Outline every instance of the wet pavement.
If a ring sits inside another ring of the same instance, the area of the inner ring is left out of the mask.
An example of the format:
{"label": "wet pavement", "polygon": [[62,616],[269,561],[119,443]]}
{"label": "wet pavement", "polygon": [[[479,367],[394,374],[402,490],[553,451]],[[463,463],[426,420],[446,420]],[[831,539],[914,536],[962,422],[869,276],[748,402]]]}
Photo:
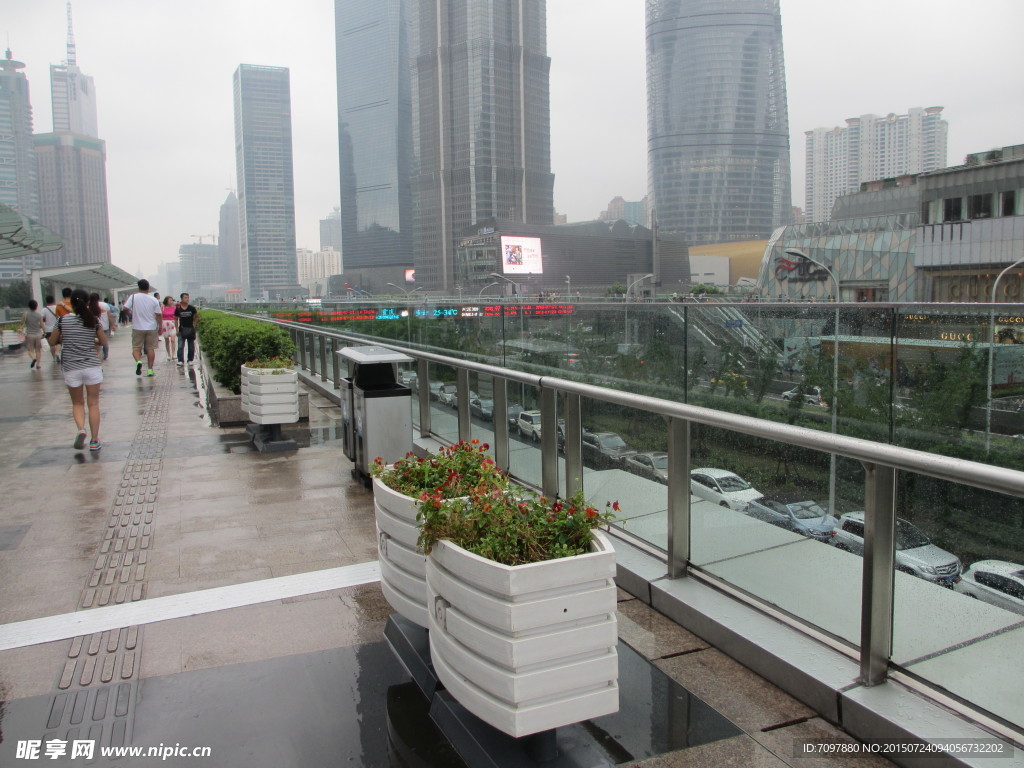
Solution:
{"label": "wet pavement", "polygon": [[[459,766],[459,760],[428,714],[426,702],[383,638],[389,609],[376,582],[347,581],[347,568],[376,561],[372,495],[352,478],[339,444],[339,408],[310,392],[310,422],[283,430],[300,445],[297,451],[264,455],[253,450],[244,428],[214,428],[196,386],[197,372],[158,359],[155,378],[135,377],[127,332],[114,336],[101,398],[103,450],[75,452],[68,394],[56,366],[47,359],[36,372],[21,349],[0,355],[0,649],[0,766],[32,765],[21,756],[37,740],[43,760],[48,741],[95,740],[98,745],[210,747],[210,757],[122,757],[112,765],[321,766]],[[597,745],[582,765],[885,765],[884,759],[810,759],[793,757],[798,738],[846,738],[815,713],[621,590],[619,609],[622,712],[582,724],[561,738]],[[102,608],[125,625],[75,636],[75,614]],[[70,628],[59,640],[43,640],[30,621],[51,617]],[[180,614],[147,617],[146,608],[175,595]],[[92,762],[61,755],[46,764],[108,764],[97,755]],[[514,744],[494,749],[509,765],[518,764]],[[283,577],[292,577],[287,598],[271,588]],[[233,589],[230,607],[217,602]]]}

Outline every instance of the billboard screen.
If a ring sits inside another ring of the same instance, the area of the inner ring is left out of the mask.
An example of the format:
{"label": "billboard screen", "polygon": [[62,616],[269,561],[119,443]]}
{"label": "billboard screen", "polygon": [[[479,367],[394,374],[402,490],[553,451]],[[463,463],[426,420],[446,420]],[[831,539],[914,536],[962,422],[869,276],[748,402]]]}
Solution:
{"label": "billboard screen", "polygon": [[415,274],[415,268],[408,268],[404,270],[404,279],[405,283],[415,283],[416,279]]}
{"label": "billboard screen", "polygon": [[514,274],[543,274],[541,243],[540,238],[527,237],[501,236],[502,273],[507,275]]}

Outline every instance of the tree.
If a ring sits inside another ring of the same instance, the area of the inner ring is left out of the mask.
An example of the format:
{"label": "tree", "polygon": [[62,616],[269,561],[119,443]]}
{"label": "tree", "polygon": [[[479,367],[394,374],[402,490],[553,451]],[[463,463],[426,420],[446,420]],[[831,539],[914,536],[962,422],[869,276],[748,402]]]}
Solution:
{"label": "tree", "polygon": [[0,306],[4,306],[16,309],[26,308],[31,297],[31,290],[28,281],[14,281],[6,286],[0,287]]}

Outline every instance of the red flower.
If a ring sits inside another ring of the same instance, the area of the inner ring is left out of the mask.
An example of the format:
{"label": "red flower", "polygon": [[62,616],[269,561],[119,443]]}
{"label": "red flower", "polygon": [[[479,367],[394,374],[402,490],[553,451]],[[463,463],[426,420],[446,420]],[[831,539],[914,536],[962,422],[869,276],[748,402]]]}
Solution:
{"label": "red flower", "polygon": [[619,512],[620,510],[620,506],[618,501],[617,500],[612,503],[612,508],[615,512]]}

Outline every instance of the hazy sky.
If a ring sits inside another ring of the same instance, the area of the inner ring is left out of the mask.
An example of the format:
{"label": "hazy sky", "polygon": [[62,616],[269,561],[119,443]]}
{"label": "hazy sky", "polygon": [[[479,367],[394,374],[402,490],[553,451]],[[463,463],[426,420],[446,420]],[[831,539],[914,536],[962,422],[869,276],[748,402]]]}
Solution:
{"label": "hazy sky", "polygon": [[[297,245],[317,249],[320,220],[339,204],[333,0],[74,0],[73,9],[79,67],[96,80],[100,138],[105,139],[113,262],[152,277],[161,261],[176,261],[178,246],[217,231],[219,206],[235,183],[232,75],[240,62],[288,67],[291,71]],[[943,106],[949,129],[948,165],[960,164],[967,153],[1024,142],[1024,71],[1019,58],[1019,36],[1024,24],[1024,0],[794,0],[781,0],[791,136],[793,204],[804,205],[804,131],[864,114],[905,113],[909,107]],[[551,58],[552,159],[556,208],[572,221],[595,218],[617,194],[634,201],[647,193],[644,0],[548,0],[548,53]],[[27,66],[37,133],[52,130],[48,66],[66,59],[65,0],[0,0],[0,40]]]}

